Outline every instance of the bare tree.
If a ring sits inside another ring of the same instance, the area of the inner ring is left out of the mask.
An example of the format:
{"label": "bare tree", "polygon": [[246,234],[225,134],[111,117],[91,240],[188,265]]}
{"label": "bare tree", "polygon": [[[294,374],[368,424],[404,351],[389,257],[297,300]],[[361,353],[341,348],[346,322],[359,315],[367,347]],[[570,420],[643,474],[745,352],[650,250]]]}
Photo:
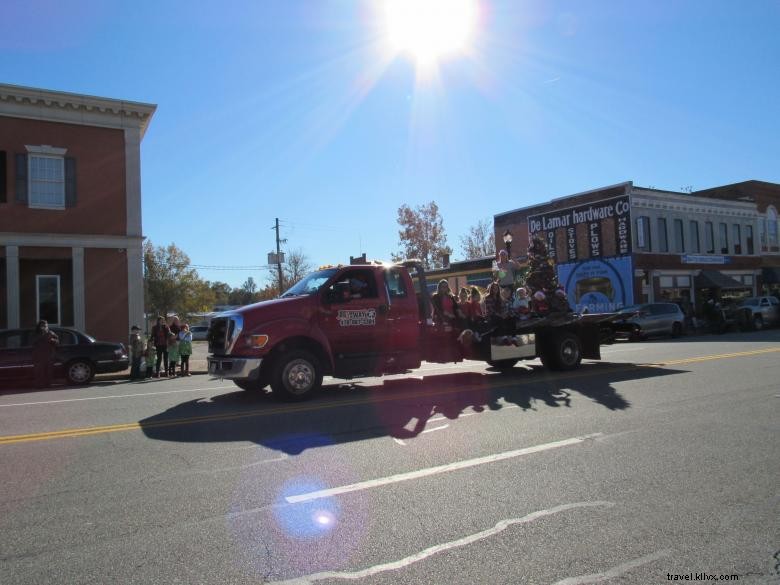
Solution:
{"label": "bare tree", "polygon": [[[282,267],[283,286],[279,286],[278,278],[278,274],[275,269],[271,272],[267,289],[282,290],[287,290],[308,274],[313,268],[304,252],[299,248],[292,250],[285,251],[285,261]],[[269,292],[264,290],[260,292],[266,294]]]}
{"label": "bare tree", "polygon": [[432,201],[413,209],[404,204],[398,210],[397,221],[401,228],[399,232],[399,246],[401,253],[391,255],[395,261],[407,258],[416,258],[421,260],[426,268],[435,268],[443,266],[443,256],[451,254],[452,250],[447,244],[446,232],[443,226],[443,221],[436,203]]}
{"label": "bare tree", "polygon": [[481,220],[475,225],[470,227],[467,235],[460,237],[461,250],[464,255],[464,259],[473,259],[482,257],[495,255],[495,242],[493,226],[489,220]]}

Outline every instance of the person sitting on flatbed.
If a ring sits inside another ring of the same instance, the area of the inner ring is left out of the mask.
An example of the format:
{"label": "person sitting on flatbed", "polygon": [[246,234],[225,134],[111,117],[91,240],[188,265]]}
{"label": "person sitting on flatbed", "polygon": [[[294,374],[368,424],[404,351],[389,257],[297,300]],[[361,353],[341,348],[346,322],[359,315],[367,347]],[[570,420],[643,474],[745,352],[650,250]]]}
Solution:
{"label": "person sitting on flatbed", "polygon": [[443,279],[438,282],[437,292],[432,295],[431,300],[433,311],[433,317],[434,323],[448,325],[454,327],[460,327],[463,321],[463,315],[458,303],[458,299],[452,294],[447,280]]}

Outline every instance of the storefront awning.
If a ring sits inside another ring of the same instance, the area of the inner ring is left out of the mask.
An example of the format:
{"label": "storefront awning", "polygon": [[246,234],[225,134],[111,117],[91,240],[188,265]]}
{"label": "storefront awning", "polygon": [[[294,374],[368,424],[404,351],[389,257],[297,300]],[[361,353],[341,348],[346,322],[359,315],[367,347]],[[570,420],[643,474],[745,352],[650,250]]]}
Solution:
{"label": "storefront awning", "polygon": [[780,284],[780,267],[764,267],[762,270],[762,279],[764,284]]}
{"label": "storefront awning", "polygon": [[738,289],[749,288],[742,283],[729,276],[724,274],[719,271],[711,270],[703,270],[695,277],[694,282],[695,288],[700,289],[706,288],[711,289],[715,288],[727,290],[732,289]]}

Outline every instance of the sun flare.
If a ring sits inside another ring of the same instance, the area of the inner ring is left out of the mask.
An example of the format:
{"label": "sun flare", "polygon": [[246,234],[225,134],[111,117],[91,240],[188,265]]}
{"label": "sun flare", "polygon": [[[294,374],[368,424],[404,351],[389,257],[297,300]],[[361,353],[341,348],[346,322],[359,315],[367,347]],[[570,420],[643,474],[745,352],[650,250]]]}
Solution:
{"label": "sun flare", "polygon": [[458,53],[467,49],[475,27],[477,16],[476,0],[385,0],[386,21],[388,41],[394,53],[407,53],[412,57],[418,66],[432,66],[444,58]]}

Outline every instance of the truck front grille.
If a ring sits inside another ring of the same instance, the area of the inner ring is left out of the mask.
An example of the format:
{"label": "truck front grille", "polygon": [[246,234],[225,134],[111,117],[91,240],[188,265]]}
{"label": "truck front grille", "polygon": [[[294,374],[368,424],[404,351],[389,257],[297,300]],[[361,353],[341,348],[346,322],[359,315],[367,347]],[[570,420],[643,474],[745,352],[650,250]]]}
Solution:
{"label": "truck front grille", "polygon": [[230,353],[243,328],[243,317],[239,314],[233,314],[212,319],[209,329],[208,338],[208,345],[209,353],[217,355],[226,355]]}

